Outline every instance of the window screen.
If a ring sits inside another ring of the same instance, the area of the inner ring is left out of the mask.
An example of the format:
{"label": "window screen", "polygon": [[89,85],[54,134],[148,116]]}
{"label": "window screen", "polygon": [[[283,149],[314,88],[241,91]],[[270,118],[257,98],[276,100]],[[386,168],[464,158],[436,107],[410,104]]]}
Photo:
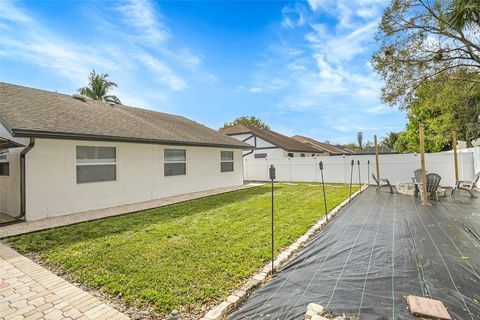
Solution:
{"label": "window screen", "polygon": [[293,158],[294,157],[294,153],[288,153],[288,157]]}
{"label": "window screen", "polygon": [[305,157],[305,154],[303,153],[302,152],[300,156],[302,157]]}
{"label": "window screen", "polygon": [[221,151],[221,172],[230,172],[234,171],[234,156],[233,151]]}
{"label": "window screen", "polygon": [[9,176],[9,163],[7,162],[0,162],[0,176]]}
{"label": "window screen", "polygon": [[164,176],[186,175],[186,149],[164,149]]}
{"label": "window screen", "polygon": [[89,183],[93,182],[116,181],[116,147],[78,146],[77,146],[76,151],[76,169],[77,183]]}

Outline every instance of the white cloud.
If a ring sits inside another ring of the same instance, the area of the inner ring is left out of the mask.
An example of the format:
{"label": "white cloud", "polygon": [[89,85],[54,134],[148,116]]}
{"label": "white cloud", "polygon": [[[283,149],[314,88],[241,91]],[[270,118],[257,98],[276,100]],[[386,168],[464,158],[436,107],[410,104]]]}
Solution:
{"label": "white cloud", "polygon": [[249,92],[254,93],[260,93],[264,91],[262,88],[258,87],[253,87],[249,89]]}
{"label": "white cloud", "polygon": [[[97,32],[88,43],[65,37],[62,33],[50,27],[49,23],[44,21],[17,2],[3,0],[0,6],[0,49],[2,59],[19,60],[23,63],[28,63],[53,72],[61,79],[65,79],[75,88],[83,86],[92,69],[102,73],[109,73],[114,81],[118,83],[121,89],[123,84],[157,82],[162,86],[156,86],[158,95],[149,97],[157,101],[164,101],[164,89],[179,91],[188,88],[187,81],[217,82],[216,76],[204,70],[203,64],[205,57],[194,52],[191,48],[184,46],[177,40],[173,41],[173,36],[156,4],[147,0],[130,0],[119,2],[98,2],[81,5],[79,10],[90,22]],[[118,89],[115,93],[121,98],[120,93],[133,97],[128,91]],[[144,104],[149,100],[142,101],[132,98],[127,98],[123,99]]]}
{"label": "white cloud", "polygon": [[166,41],[170,37],[170,32],[163,22],[157,18],[161,16],[158,10],[155,9],[153,3],[147,0],[130,0],[122,2],[116,9],[121,13],[123,21],[133,29],[136,31],[136,36],[140,38],[142,41],[146,41],[151,44],[155,44]]}
{"label": "white cloud", "polygon": [[187,87],[186,82],[181,78],[169,67],[163,62],[155,58],[150,55],[144,53],[138,56],[138,59],[146,66],[147,66],[150,71],[154,73],[159,82],[166,84],[170,88],[174,90],[181,90]]}

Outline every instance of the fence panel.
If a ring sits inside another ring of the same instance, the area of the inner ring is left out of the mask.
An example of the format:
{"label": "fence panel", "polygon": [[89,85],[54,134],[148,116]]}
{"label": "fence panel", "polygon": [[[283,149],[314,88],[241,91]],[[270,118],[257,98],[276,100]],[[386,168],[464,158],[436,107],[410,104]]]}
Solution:
{"label": "fence panel", "polygon": [[[349,155],[345,156],[339,156],[308,158],[252,159],[245,159],[245,180],[254,181],[268,181],[268,168],[272,163],[276,168],[277,180],[295,182],[320,182],[319,162],[324,161],[324,177],[326,182],[335,183],[346,183],[350,182],[351,160],[354,160],[353,183],[359,183],[359,169],[357,161],[360,161],[360,182],[373,184],[372,174],[376,174],[375,155]],[[388,178],[392,184],[411,181],[414,170],[420,168],[420,156],[416,154],[379,155],[380,174],[381,178]],[[427,172],[438,173],[442,178],[442,185],[455,185],[453,152],[426,153],[426,160]],[[475,170],[474,154],[475,150],[471,149],[458,154],[459,166],[459,179],[468,180],[473,177]]]}

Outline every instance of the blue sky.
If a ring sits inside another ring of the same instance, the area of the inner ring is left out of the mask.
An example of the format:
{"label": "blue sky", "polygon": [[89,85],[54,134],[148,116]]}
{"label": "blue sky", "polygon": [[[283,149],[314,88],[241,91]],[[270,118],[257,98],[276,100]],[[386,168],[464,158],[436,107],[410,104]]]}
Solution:
{"label": "blue sky", "polygon": [[312,0],[299,2],[265,1],[159,1],[12,1],[0,0],[0,81],[72,94],[85,83],[91,69],[107,74],[120,86],[114,92],[124,104],[182,115],[216,129],[224,123],[242,115],[255,115],[269,124],[272,129],[288,135],[299,134],[339,143],[354,142],[358,131],[364,131],[364,140],[371,140],[374,133],[382,137],[389,131],[400,131],[405,125],[405,115],[401,112],[383,105],[379,99],[382,82],[369,65],[369,59],[376,46],[374,38],[382,12],[388,2],[384,0]]}

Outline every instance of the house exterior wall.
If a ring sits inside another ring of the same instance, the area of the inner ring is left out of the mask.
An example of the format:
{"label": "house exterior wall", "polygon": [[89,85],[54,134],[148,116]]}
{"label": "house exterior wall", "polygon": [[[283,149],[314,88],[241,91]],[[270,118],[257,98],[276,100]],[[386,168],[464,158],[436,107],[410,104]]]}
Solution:
{"label": "house exterior wall", "polygon": [[[0,212],[6,214],[13,216],[17,216],[20,212],[20,153],[23,148],[10,148],[6,160],[1,160],[9,163],[9,176],[0,176]],[[15,141],[19,143],[25,144],[25,139],[14,139],[3,125],[0,124],[0,137]]]}
{"label": "house exterior wall", "polygon": [[[46,139],[36,139],[35,147],[27,154],[26,167],[26,186],[27,190],[26,207],[26,220],[35,220],[44,218],[150,200],[185,193],[243,184],[243,169],[242,150],[223,148],[168,146],[152,144],[124,143]],[[76,184],[76,146],[101,146],[116,147],[117,173],[116,181]],[[164,177],[164,148],[173,149],[186,149],[186,175]],[[234,151],[234,172],[220,172],[220,151]]]}
{"label": "house exterior wall", "polygon": [[17,216],[20,212],[20,153],[23,148],[14,148],[9,150],[9,154],[7,156],[7,160],[9,164],[9,176],[0,176],[0,212],[12,216]]}

